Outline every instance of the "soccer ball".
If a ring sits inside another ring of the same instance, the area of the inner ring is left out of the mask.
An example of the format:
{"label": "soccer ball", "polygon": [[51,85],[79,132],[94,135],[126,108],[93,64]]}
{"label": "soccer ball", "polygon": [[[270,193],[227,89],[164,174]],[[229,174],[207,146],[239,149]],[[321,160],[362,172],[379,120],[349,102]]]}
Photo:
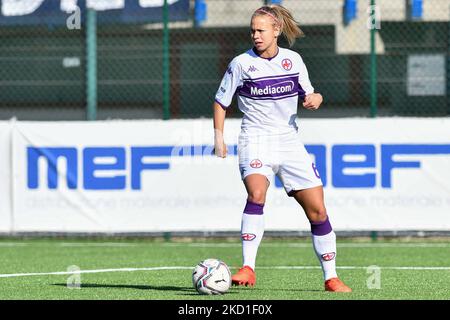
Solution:
{"label": "soccer ball", "polygon": [[201,294],[214,295],[223,294],[228,291],[231,286],[231,273],[227,265],[223,261],[216,259],[207,259],[197,264],[193,271],[192,276],[193,285],[197,292]]}

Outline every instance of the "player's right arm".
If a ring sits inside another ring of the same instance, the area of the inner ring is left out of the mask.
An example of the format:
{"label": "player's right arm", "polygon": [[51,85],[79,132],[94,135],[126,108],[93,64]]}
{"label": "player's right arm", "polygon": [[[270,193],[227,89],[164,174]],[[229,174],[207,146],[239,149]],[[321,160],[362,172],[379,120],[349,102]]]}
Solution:
{"label": "player's right arm", "polygon": [[236,90],[242,83],[241,67],[237,60],[238,59],[233,59],[229,65],[222,79],[219,89],[216,94],[213,107],[214,115],[214,137],[215,155],[219,157],[225,158],[227,154],[227,148],[223,138],[225,115],[226,117],[226,109],[231,103]]}
{"label": "player's right arm", "polygon": [[214,110],[214,151],[216,156],[220,157],[225,158],[227,154],[227,148],[223,138],[224,124],[226,114],[226,110],[217,102],[214,102],[213,108]]}

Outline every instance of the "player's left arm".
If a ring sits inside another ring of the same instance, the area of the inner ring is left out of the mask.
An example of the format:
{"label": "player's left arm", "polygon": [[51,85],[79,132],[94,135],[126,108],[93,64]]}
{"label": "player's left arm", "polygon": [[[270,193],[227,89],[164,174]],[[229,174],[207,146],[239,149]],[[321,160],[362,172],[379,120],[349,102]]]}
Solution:
{"label": "player's left arm", "polygon": [[323,98],[321,94],[319,93],[312,93],[307,95],[306,95],[303,103],[303,107],[310,110],[316,110],[319,108],[323,101]]}
{"label": "player's left arm", "polygon": [[299,84],[305,93],[303,103],[303,107],[310,110],[315,110],[319,108],[323,101],[323,96],[319,93],[315,93],[312,85],[310,81],[308,71],[300,55],[298,55],[299,60],[300,64],[299,63],[300,68],[299,77]]}

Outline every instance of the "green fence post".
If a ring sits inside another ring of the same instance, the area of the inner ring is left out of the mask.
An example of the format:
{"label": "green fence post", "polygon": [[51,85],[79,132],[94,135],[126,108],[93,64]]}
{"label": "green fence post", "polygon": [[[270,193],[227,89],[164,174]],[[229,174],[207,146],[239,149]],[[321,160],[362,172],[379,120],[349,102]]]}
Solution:
{"label": "green fence post", "polygon": [[169,24],[169,10],[168,1],[164,0],[163,13],[163,26],[164,24],[163,31],[163,119],[166,120],[170,119],[170,53],[169,48],[170,44],[169,39],[170,41]]}
{"label": "green fence post", "polygon": [[371,117],[376,117],[378,112],[377,107],[377,67],[376,44],[376,25],[377,27],[376,18],[377,20],[376,13],[376,7],[375,9],[376,2],[375,0],[371,0],[371,20],[372,24],[371,25],[370,35],[371,59],[370,82],[371,101],[370,105],[371,105],[370,113]]}
{"label": "green fence post", "polygon": [[92,121],[96,120],[97,116],[97,24],[96,11],[93,9],[87,8],[86,31],[86,54],[87,64],[86,62],[87,86],[86,90],[87,92],[87,120]]}

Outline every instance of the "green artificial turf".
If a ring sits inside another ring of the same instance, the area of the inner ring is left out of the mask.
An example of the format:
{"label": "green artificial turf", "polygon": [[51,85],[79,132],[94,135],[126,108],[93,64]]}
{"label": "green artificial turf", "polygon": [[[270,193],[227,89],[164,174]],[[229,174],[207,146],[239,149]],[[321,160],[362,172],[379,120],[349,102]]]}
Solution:
{"label": "green artificial turf", "polygon": [[[191,242],[138,240],[72,240],[0,240],[0,299],[96,299],[205,300],[306,300],[355,299],[359,300],[424,299],[450,299],[450,240],[413,242],[391,241],[366,241],[346,240],[338,243],[337,263],[339,276],[353,289],[352,293],[330,293],[323,290],[322,273],[309,240],[300,239],[274,240],[264,239],[260,248],[257,263],[257,283],[254,288],[233,287],[223,296],[203,296],[198,294],[192,286],[191,275],[194,266],[200,261],[207,258],[219,258],[229,265],[233,273],[241,264],[241,243],[216,240],[199,240]],[[80,289],[67,287],[79,276],[72,274],[28,275],[34,273],[66,272],[70,266],[78,266],[83,272],[95,270],[91,273],[80,273]],[[379,289],[374,281],[375,274],[368,266],[379,267]],[[156,270],[133,270],[154,267],[176,267],[172,269]],[[127,271],[123,268],[134,268]],[[17,276],[5,277],[12,274]]]}

